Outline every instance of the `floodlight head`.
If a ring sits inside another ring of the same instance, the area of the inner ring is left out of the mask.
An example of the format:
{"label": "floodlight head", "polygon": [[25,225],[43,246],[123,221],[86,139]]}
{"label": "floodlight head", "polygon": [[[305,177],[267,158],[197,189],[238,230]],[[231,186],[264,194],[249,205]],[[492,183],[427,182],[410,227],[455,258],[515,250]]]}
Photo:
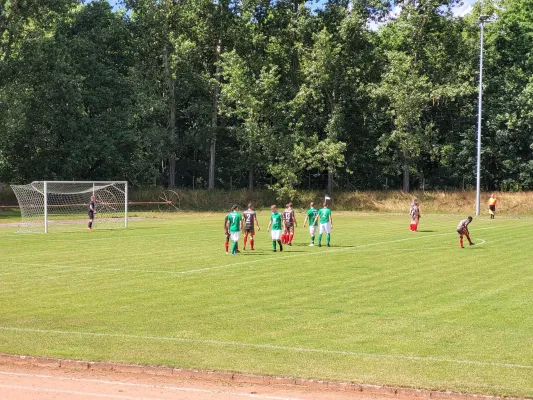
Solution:
{"label": "floodlight head", "polygon": [[482,24],[486,23],[490,23],[496,21],[496,17],[495,19],[494,16],[487,15],[485,14],[481,14],[478,18],[478,22]]}

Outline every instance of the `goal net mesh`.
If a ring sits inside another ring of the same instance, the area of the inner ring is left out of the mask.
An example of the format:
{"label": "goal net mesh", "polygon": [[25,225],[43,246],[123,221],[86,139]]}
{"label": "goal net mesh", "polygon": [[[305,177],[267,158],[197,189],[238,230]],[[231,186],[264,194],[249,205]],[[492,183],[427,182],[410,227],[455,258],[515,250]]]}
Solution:
{"label": "goal net mesh", "polygon": [[89,204],[92,195],[95,195],[95,213],[93,227],[104,228],[117,228],[126,226],[126,204],[127,200],[126,195],[127,191],[126,182],[50,182],[37,181],[26,185],[11,185],[17,198],[21,213],[22,220],[18,231],[31,233],[51,231],[69,231],[87,228]]}

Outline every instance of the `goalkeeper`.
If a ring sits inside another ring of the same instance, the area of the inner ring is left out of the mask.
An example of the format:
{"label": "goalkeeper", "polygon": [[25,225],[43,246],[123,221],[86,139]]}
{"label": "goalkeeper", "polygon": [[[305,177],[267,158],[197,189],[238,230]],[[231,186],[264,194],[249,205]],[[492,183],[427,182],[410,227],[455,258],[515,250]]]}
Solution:
{"label": "goalkeeper", "polygon": [[474,244],[471,240],[469,234],[468,226],[472,221],[473,218],[470,215],[468,218],[460,221],[457,227],[457,231],[459,235],[460,239],[460,244],[461,248],[464,248],[463,241],[463,236],[466,236],[470,246],[474,245]]}
{"label": "goalkeeper", "polygon": [[89,219],[88,224],[88,230],[92,230],[92,225],[94,220],[95,208],[95,197],[93,194],[90,199],[89,206],[88,215]]}

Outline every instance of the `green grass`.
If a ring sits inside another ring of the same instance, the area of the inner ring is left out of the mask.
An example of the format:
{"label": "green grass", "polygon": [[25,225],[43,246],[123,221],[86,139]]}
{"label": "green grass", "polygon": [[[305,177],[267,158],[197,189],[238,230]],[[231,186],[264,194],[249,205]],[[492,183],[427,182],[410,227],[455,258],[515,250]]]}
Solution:
{"label": "green grass", "polygon": [[[150,364],[326,379],[516,396],[533,396],[533,252],[531,244],[533,220],[475,218],[470,228],[476,246],[460,250],[455,228],[460,216],[423,216],[418,234],[409,232],[407,217],[334,212],[333,247],[309,248],[307,230],[298,228],[294,245],[282,253],[273,253],[267,231],[257,233],[257,250],[233,257],[223,254],[222,214],[178,213],[169,219],[132,221],[128,230],[85,230],[82,225],[77,232],[42,235],[20,235],[11,228],[0,228],[2,252],[0,263],[0,352],[31,355]],[[263,229],[267,227],[268,213],[258,215]]]}

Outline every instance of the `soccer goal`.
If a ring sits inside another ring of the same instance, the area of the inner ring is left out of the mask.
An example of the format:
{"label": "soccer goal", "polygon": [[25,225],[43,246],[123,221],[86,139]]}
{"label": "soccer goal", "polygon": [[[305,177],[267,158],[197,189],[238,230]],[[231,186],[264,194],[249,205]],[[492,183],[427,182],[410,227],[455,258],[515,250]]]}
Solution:
{"label": "soccer goal", "polygon": [[104,228],[113,228],[128,227],[128,184],[124,181],[35,181],[26,185],[11,185],[17,198],[21,213],[22,220],[18,232],[30,232],[69,231],[87,228],[89,203],[93,194],[95,198],[95,213],[93,227]]}

